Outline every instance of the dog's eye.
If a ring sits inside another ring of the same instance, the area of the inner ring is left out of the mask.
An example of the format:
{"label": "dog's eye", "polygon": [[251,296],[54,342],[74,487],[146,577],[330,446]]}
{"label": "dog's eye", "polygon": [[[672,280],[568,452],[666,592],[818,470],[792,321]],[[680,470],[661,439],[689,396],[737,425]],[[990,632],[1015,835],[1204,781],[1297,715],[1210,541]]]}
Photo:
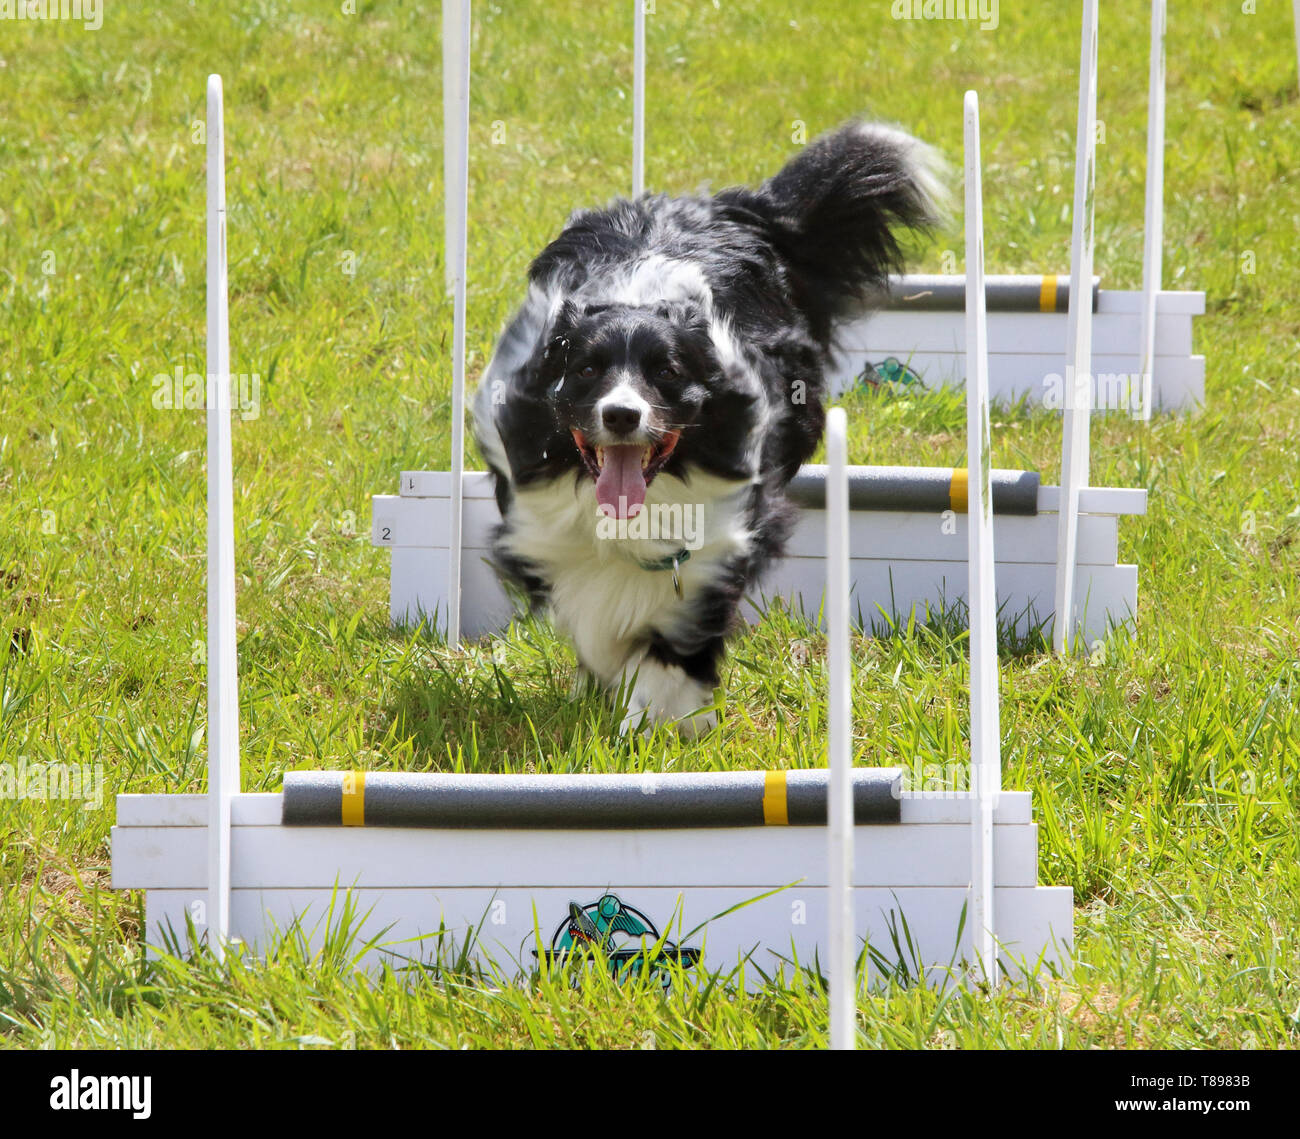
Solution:
{"label": "dog's eye", "polygon": [[670,381],[678,378],[679,373],[673,365],[663,365],[656,373],[656,379],[663,381]]}
{"label": "dog's eye", "polygon": [[598,370],[595,365],[589,364],[579,370],[578,375],[580,379],[588,380],[596,378],[598,374]]}

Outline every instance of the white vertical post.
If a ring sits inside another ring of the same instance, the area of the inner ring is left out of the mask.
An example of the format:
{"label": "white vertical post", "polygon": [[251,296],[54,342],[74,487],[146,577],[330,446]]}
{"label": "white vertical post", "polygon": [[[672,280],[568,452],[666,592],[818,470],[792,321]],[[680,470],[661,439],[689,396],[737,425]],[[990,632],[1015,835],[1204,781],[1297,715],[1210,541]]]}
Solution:
{"label": "white vertical post", "polygon": [[827,481],[827,573],[826,618],[828,633],[828,730],[829,956],[830,1048],[854,1049],[856,1040],[856,939],[853,900],[854,807],[852,790],[851,723],[851,670],[849,616],[849,521],[847,467],[846,415],[842,407],[829,410],[826,425]]}
{"label": "white vertical post", "polygon": [[1293,6],[1294,26],[1296,41],[1295,45],[1296,49],[1298,73],[1298,77],[1300,77],[1300,0],[1293,0]]}
{"label": "white vertical post", "polygon": [[[1155,329],[1157,296],[1161,287],[1162,263],[1165,116],[1165,60],[1166,0],[1151,0],[1151,15],[1144,249],[1143,304],[1140,363],[1141,385],[1141,408],[1134,411],[1135,416],[1148,421],[1152,413]],[[1294,1],[1300,11],[1300,0]]]}
{"label": "white vertical post", "polygon": [[444,210],[446,291],[451,294],[454,290],[456,267],[460,262],[458,244],[460,236],[453,210],[454,188],[463,181],[459,168],[462,145],[461,135],[466,125],[460,109],[459,96],[463,83],[462,71],[462,29],[469,19],[462,0],[442,0],[442,52],[444,120]]}
{"label": "white vertical post", "polygon": [[646,0],[633,0],[634,12],[634,30],[633,59],[634,67],[633,90],[633,158],[632,191],[633,197],[639,197],[644,190],[645,126],[645,15]]}
{"label": "white vertical post", "polygon": [[970,667],[972,873],[970,917],[974,963],[992,986],[997,983],[994,890],[993,814],[1001,784],[996,602],[991,475],[991,441],[978,96],[970,90],[965,95],[964,124],[966,246],[967,444],[968,554],[970,625]]}
{"label": "white vertical post", "polygon": [[1067,652],[1074,640],[1076,619],[1075,602],[1079,491],[1089,483],[1090,408],[1092,397],[1091,366],[1092,315],[1091,306],[1091,281],[1093,268],[1098,16],[1097,0],[1084,0],[1081,42],[1070,288],[1063,418],[1063,438],[1055,597],[1054,651]]}
{"label": "white vertical post", "polygon": [[239,790],[240,778],[233,519],[233,479],[227,289],[226,214],[224,167],[223,89],[220,75],[209,75],[207,87],[206,308],[207,544],[207,659],[208,833],[207,929],[210,948],[221,959],[230,930],[231,800]]}
{"label": "white vertical post", "polygon": [[465,369],[466,363],[466,312],[469,104],[471,34],[471,0],[444,0],[444,7],[456,7],[455,28],[458,38],[454,46],[459,62],[456,73],[458,86],[454,94],[457,150],[454,181],[448,184],[448,212],[454,232],[455,261],[452,266],[454,303],[452,410],[451,435],[451,491],[449,536],[447,640],[452,648],[459,644],[461,620],[461,558],[463,511]]}

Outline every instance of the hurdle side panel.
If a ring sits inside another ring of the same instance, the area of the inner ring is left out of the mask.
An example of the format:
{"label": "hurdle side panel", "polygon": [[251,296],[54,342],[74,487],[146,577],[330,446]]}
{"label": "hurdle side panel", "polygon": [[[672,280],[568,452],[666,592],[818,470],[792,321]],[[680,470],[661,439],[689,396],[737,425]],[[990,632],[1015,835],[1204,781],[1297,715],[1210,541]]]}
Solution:
{"label": "hurdle side panel", "polygon": [[[851,565],[851,613],[869,628],[889,616],[904,622],[913,612],[922,620],[927,608],[936,611],[940,597],[947,606],[967,597],[967,570],[965,562],[912,561],[874,561],[854,559]],[[1133,565],[1098,566],[1079,565],[1075,591],[1083,628],[1089,641],[1105,635],[1109,622],[1124,623],[1134,618],[1137,611],[1137,567]],[[1000,619],[1022,632],[1054,612],[1054,566],[998,563],[996,583]],[[753,623],[778,598],[810,619],[818,619],[824,587],[824,568],[820,558],[788,558],[774,566],[742,612]]]}
{"label": "hurdle side panel", "polygon": [[[1089,486],[1081,489],[1079,495],[1079,517],[1092,514],[1137,515],[1146,514],[1148,493],[1144,488],[1114,488]],[[1040,513],[1058,513],[1061,499],[1059,486],[1039,486],[1038,509]]]}
{"label": "hurdle side panel", "polygon": [[[449,471],[437,470],[433,471],[404,471],[399,475],[399,496],[450,498],[451,476]],[[463,477],[463,495],[466,502],[477,499],[487,499],[495,501],[491,473],[486,471],[465,471]]]}
{"label": "hurdle side panel", "polygon": [[[443,950],[452,957],[473,935],[476,960],[510,980],[536,967],[537,930],[545,949],[566,921],[570,901],[587,906],[609,891],[651,920],[660,933],[684,948],[700,950],[703,970],[727,970],[744,961],[748,989],[762,986],[762,972],[772,975],[796,960],[804,966],[826,956],[822,941],[827,919],[825,887],[791,886],[764,898],[754,888],[621,888],[591,877],[586,885],[546,889],[461,889],[411,888],[262,890],[237,887],[232,893],[231,931],[257,951],[297,919],[313,948],[321,946],[330,927],[338,928],[345,905],[351,906],[359,938],[379,937],[378,946],[359,963],[371,967],[385,960],[396,967],[436,957],[441,927]],[[943,980],[949,963],[959,964],[970,952],[969,928],[957,936],[967,892],[964,888],[870,887],[855,887],[856,934],[891,962],[896,961],[891,932],[906,927],[916,951],[904,964],[924,972],[933,984]],[[1014,978],[1040,958],[1059,969],[1067,963],[1073,942],[1072,894],[1068,888],[1002,887],[995,890],[1002,961]],[[168,924],[184,946],[185,914],[197,895],[185,890],[154,890],[147,895],[145,939],[152,951],[162,944]],[[874,963],[868,969],[869,981],[880,980]],[[706,929],[686,936],[704,922]]]}
{"label": "hurdle side panel", "polygon": [[[963,555],[968,525],[967,515],[948,512],[928,514],[905,511],[876,511],[852,513],[849,526],[850,547],[860,558],[951,561]],[[449,506],[446,499],[375,496],[373,544],[395,549],[434,546],[445,533]],[[1000,515],[994,519],[999,562],[1049,563],[1055,556],[1055,517],[1040,516]],[[1080,560],[1086,564],[1113,565],[1118,561],[1118,525],[1115,516],[1095,515],[1080,518]],[[476,510],[467,503],[464,554],[466,562],[487,559],[489,535],[498,518],[494,504],[480,503]],[[820,556],[825,548],[825,512],[818,510],[803,510],[787,546],[787,556]]]}
{"label": "hurdle side panel", "polygon": [[1183,360],[1156,357],[1153,367],[1153,400],[1153,410],[1176,411],[1192,410],[1204,407],[1205,401],[1206,358],[1202,355],[1194,355]]}
{"label": "hurdle side panel", "polygon": [[[970,518],[966,514],[875,511],[870,513],[856,513],[850,517],[850,548],[859,560],[952,562],[964,559]],[[1055,559],[1055,515],[1042,514],[1035,516],[997,515],[994,520],[997,563],[1045,564]],[[1080,561],[1090,565],[1114,565],[1118,560],[1118,521],[1115,516],[1092,515],[1080,518]],[[824,511],[803,510],[787,546],[787,557],[820,557],[824,549]]]}
{"label": "hurdle side panel", "polygon": [[[372,544],[379,547],[396,548],[415,546],[446,548],[450,522],[450,501],[447,497],[374,495],[372,499]],[[500,515],[494,500],[466,498],[464,504],[463,549],[478,548],[481,558],[490,544],[492,531],[500,521]]]}
{"label": "hurdle side panel", "polygon": [[[850,522],[850,545],[854,555],[854,609],[870,621],[883,609],[903,615],[965,596],[967,516],[909,512],[854,512]],[[407,472],[401,472],[402,496],[375,495],[372,519],[372,541],[391,550],[390,616],[395,624],[413,624],[436,613],[444,623],[449,475],[445,472]],[[1080,492],[1079,601],[1088,605],[1085,632],[1090,640],[1104,634],[1108,621],[1127,622],[1137,612],[1137,567],[1118,565],[1118,515],[1145,513],[1148,493],[1140,488],[1086,487]],[[1055,532],[1060,494],[1058,487],[1040,487],[1037,516],[995,516],[999,601],[1006,616],[1047,618],[1053,612],[1053,591],[1043,587],[1055,562]],[[484,542],[499,517],[486,475],[475,471],[465,476],[465,546],[462,556],[462,623],[466,636],[477,637],[505,629],[516,609],[488,563]],[[752,620],[778,595],[813,616],[819,611],[824,586],[823,513],[803,510],[789,549],[791,557],[780,563],[751,599],[746,611]]]}
{"label": "hurdle side panel", "polygon": [[[961,561],[852,559],[851,612],[869,627],[883,612],[905,620],[908,614],[951,604],[966,597],[966,563]],[[1138,600],[1138,576],[1136,564],[1100,565],[1080,562],[1075,589],[1088,640],[1105,635],[1109,622],[1124,623],[1136,617]],[[392,588],[390,615],[395,624],[413,624],[441,609],[446,550],[396,548],[392,550]],[[814,620],[819,614],[825,585],[824,560],[819,557],[792,557],[778,562],[748,599],[741,612],[753,624],[777,597]],[[998,562],[998,600],[1004,622],[1013,619],[1022,632],[1034,621],[1053,613],[1052,564]],[[465,550],[462,631],[470,638],[504,630],[515,611],[491,569],[475,558],[480,551]]]}
{"label": "hurdle side panel", "polygon": [[[626,886],[734,886],[761,889],[802,881],[813,887],[827,883],[824,827],[663,830],[451,830],[391,828],[232,827],[232,886],[241,889],[332,888],[337,867],[344,866],[353,877],[338,886],[410,888],[434,884],[443,888],[560,887],[590,879],[593,865],[608,882]],[[965,825],[920,823],[855,827],[854,883],[863,886],[965,886],[969,881],[969,828]],[[206,883],[206,827],[120,827],[112,828],[113,887],[194,890]],[[1027,887],[1036,884],[1038,831],[1033,823],[995,825],[999,886]]]}
{"label": "hurdle side panel", "polygon": [[[869,348],[846,348],[835,355],[827,374],[832,393],[842,393],[860,377],[868,364],[878,365],[891,355],[909,366],[928,388],[965,386],[965,356],[957,351],[914,351],[903,345],[874,344]],[[990,356],[990,399],[996,403],[1011,403],[1025,396],[1033,404],[1042,404],[1049,393],[1054,393],[1059,405],[1066,362],[1062,351],[1054,355],[1011,353]],[[1203,355],[1156,356],[1153,371],[1153,407],[1173,411],[1189,410],[1204,404],[1205,361]],[[1139,355],[1106,353],[1093,358],[1093,372],[1097,379],[1096,411],[1129,410],[1140,397]],[[1048,377],[1057,377],[1054,388],[1049,388]]]}
{"label": "hurdle side panel", "polygon": [[[886,310],[842,326],[840,342],[848,347],[868,349],[878,354],[883,349],[899,347],[909,351],[966,352],[965,314]],[[988,312],[988,348],[991,357],[1011,354],[1064,355],[1068,315],[1063,313]],[[1093,313],[1093,343],[1098,355],[1140,353],[1141,331],[1140,313]],[[1190,314],[1158,313],[1156,328],[1156,356],[1189,356],[1193,350],[1193,323]]]}
{"label": "hurdle side panel", "polygon": [[[858,377],[867,363],[878,364],[890,355],[908,364],[932,386],[962,386],[965,377],[964,312],[928,312],[888,309],[844,324],[839,333],[844,351],[836,355],[830,374],[832,392],[841,391]],[[993,400],[1010,401],[1025,396],[1038,403],[1046,392],[1045,377],[1065,374],[1066,314],[1055,313],[1009,312],[989,312],[990,389]],[[1157,297],[1153,374],[1153,406],[1170,411],[1188,411],[1204,405],[1205,359],[1192,355],[1194,317],[1205,313],[1206,300],[1204,292],[1161,291]],[[1142,376],[1142,329],[1143,293],[1136,290],[1100,290],[1093,319],[1091,371],[1098,376]]]}
{"label": "hurdle side panel", "polygon": [[[414,625],[423,619],[444,631],[446,618],[446,569],[449,555],[446,549],[407,547],[392,549],[390,572],[390,619],[396,625]],[[503,630],[514,616],[514,606],[491,567],[486,562],[486,550],[462,548],[462,593],[461,626],[463,636],[472,639]]]}

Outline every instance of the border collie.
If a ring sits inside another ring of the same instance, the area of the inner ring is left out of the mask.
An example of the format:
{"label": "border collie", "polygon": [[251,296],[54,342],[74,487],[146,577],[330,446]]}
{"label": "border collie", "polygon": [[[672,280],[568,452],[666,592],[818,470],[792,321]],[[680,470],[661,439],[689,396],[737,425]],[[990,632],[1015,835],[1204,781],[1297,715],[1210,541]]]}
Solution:
{"label": "border collie", "polygon": [[710,197],[651,195],[573,214],[561,234],[531,263],[527,298],[501,337],[474,400],[475,437],[492,474],[502,521],[493,539],[494,565],[574,642],[582,678],[613,693],[626,731],[672,721],[688,736],[712,727],[725,638],[736,624],[741,598],[782,549],[796,516],[782,489],[818,446],[824,423],[825,378],[837,320],[864,312],[902,264],[901,231],[929,231],[941,220],[942,166],[931,148],[889,126],[855,121],[814,141],[759,189],[732,188]]}

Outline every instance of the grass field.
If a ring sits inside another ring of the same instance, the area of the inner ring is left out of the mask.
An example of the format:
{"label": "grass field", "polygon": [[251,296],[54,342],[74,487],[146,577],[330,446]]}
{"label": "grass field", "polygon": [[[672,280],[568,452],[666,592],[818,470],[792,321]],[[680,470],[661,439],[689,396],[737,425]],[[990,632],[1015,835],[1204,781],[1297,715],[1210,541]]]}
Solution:
{"label": "grass field", "polygon": [[[101,802],[0,800],[0,1039],[10,1046],[802,1047],[825,1041],[825,997],[799,976],[750,997],[692,982],[673,993],[544,979],[504,988],[463,977],[356,977],[345,938],[314,959],[291,941],[270,961],[145,963],[139,943],[143,898],[107,889],[113,794],[204,789],[204,417],[153,407],[153,376],[204,371],[203,147],[196,142],[207,73],[226,76],[233,370],[262,378],[260,416],[235,422],[236,526],[245,790],[274,790],[290,767],[570,771],[805,766],[824,762],[824,639],[792,618],[776,616],[734,647],[723,728],[698,745],[661,737],[627,748],[600,700],[571,701],[572,653],[541,624],[460,651],[387,627],[387,554],[369,546],[369,495],[394,489],[397,471],[448,465],[451,308],[443,294],[441,86],[437,4],[269,0],[202,6],[108,0],[102,27],[0,22],[0,764],[101,764]],[[1075,888],[1078,967],[1027,991],[937,993],[900,983],[860,1000],[862,1043],[906,1047],[1294,1047],[1300,1039],[1300,321],[1300,119],[1289,3],[1261,0],[1251,16],[1237,3],[1171,5],[1166,282],[1210,295],[1196,345],[1209,358],[1206,411],[1144,427],[1114,416],[1094,423],[1093,482],[1149,489],[1149,514],[1122,523],[1121,559],[1141,564],[1140,627],[1072,660],[1023,644],[1003,651],[1002,727],[1007,786],[1032,791],[1040,827],[1040,881]],[[649,22],[649,185],[676,191],[758,180],[790,155],[796,120],[814,134],[861,110],[899,122],[960,160],[962,91],[981,91],[989,270],[1062,271],[1068,262],[1079,4],[1002,4],[998,27],[892,20],[887,0],[660,0]],[[630,184],[630,4],[505,0],[475,5],[470,244],[470,370],[476,377],[520,290],[526,264],[575,205],[605,202]],[[857,762],[957,763],[967,754],[965,632],[917,629],[854,645]],[[1113,0],[1102,18],[1097,266],[1108,287],[1140,284],[1147,4]],[[962,462],[963,403],[940,396],[853,399],[853,462]],[[994,423],[995,462],[1058,472],[1059,419],[1009,410]],[[923,254],[922,269],[961,249],[960,219]]]}

